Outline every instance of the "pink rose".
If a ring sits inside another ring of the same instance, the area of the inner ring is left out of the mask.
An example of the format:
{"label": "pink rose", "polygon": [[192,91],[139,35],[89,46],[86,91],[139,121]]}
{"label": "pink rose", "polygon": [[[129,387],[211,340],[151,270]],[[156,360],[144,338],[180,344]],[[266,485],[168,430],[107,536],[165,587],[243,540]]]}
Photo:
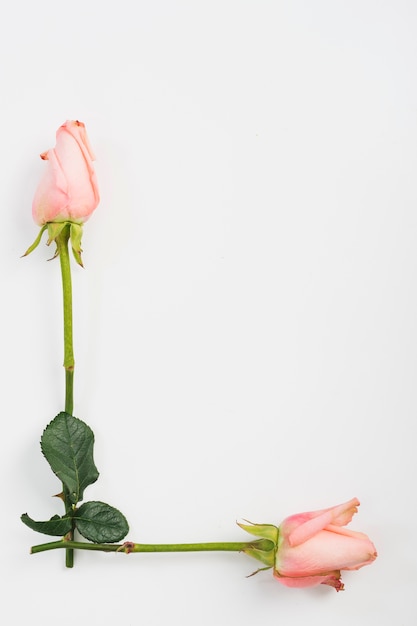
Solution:
{"label": "pink rose", "polygon": [[58,130],[56,134],[56,147],[41,154],[41,158],[48,161],[48,166],[35,194],[32,207],[32,212],[35,222],[42,226],[47,223],[68,221],[80,224],[87,220],[99,203],[99,195],[96,177],[92,163],[94,156],[87,135],[84,124],[78,121],[68,120]]}
{"label": "pink rose", "polygon": [[355,497],[348,502],[325,510],[297,514],[285,519],[279,528],[278,546],[275,560],[274,575],[279,582],[290,587],[307,587],[323,584],[333,586],[338,591],[343,589],[340,570],[355,570],[373,562],[377,555],[374,545],[365,534],[349,530],[344,527],[350,522],[360,503]]}

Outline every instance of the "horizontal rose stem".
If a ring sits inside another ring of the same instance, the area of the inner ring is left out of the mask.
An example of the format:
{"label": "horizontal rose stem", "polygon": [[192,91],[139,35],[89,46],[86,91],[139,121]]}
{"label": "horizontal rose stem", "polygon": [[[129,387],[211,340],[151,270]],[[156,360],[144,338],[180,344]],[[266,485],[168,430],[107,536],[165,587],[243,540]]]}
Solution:
{"label": "horizontal rose stem", "polygon": [[121,544],[100,544],[62,540],[38,545],[31,547],[31,553],[33,554],[56,549],[75,549],[95,551],[132,553],[181,552],[214,551],[232,551],[241,552],[247,549],[270,550],[273,548],[273,542],[266,539],[261,539],[256,541],[246,542],[222,542],[200,543],[168,544],[144,544],[128,542]]}

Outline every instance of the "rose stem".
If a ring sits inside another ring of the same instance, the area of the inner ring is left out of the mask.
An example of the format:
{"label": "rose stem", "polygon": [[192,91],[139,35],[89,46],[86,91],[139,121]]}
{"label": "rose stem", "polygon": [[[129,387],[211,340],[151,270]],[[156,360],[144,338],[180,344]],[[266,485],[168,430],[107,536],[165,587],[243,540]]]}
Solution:
{"label": "rose stem", "polygon": [[[73,340],[72,309],[72,290],[71,271],[68,247],[70,232],[70,225],[68,224],[62,230],[56,239],[57,249],[60,261],[62,281],[63,301],[64,337],[64,357],[65,379],[65,412],[72,415],[73,407],[73,395],[74,363]],[[74,553],[73,549],[66,549],[66,567],[71,568],[74,564]],[[64,501],[66,513],[70,513],[73,508],[66,491],[65,486],[63,486]],[[69,539],[73,539],[74,533],[74,527],[69,534]]]}
{"label": "rose stem", "polygon": [[172,552],[220,551],[232,551],[241,552],[247,549],[256,549],[264,551],[270,551],[274,546],[273,542],[267,539],[260,539],[249,542],[224,542],[165,544],[144,544],[127,542],[123,544],[103,544],[69,541],[62,540],[38,545],[31,547],[31,553],[33,554],[56,549],[70,548],[84,550],[110,552],[141,553]]}

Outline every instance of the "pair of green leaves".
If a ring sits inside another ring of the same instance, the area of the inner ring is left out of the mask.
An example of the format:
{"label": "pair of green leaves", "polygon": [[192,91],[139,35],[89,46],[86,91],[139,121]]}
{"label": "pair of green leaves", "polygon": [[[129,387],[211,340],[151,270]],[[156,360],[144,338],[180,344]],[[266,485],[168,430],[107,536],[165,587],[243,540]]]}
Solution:
{"label": "pair of green leaves", "polygon": [[83,499],[85,488],[97,480],[99,473],[95,465],[93,457],[94,435],[91,429],[82,421],[65,412],[61,412],[46,428],[41,439],[41,449],[52,470],[61,481],[64,489],[64,499],[72,506],[67,506],[67,513],[62,517],[55,515],[50,520],[38,522],[32,519],[26,514],[21,515],[22,521],[33,530],[49,535],[64,536],[75,527],[84,538],[96,543],[111,543],[119,541],[125,537],[129,529],[127,521],[120,511],[103,502],[96,501],[86,502],[77,509],[76,504]]}

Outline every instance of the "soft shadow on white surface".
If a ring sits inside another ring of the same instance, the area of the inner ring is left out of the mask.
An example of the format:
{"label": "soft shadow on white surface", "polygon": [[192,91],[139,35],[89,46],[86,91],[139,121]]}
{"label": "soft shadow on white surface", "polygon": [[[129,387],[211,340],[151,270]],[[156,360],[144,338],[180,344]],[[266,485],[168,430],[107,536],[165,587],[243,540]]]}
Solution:
{"label": "soft shadow on white surface", "polygon": [[[267,622],[412,626],[416,619],[413,593],[417,580],[414,554],[416,369],[416,170],[417,166],[416,5],[411,1],[237,1],[74,2],[70,5],[43,0],[10,4],[0,22],[3,146],[1,280],[3,289],[1,334],[4,426],[2,442],[4,602],[21,621],[68,625],[76,618],[104,624],[250,624]],[[89,423],[96,435],[95,459],[102,476],[86,495],[121,508],[131,524],[130,540],[145,542],[245,540],[236,519],[275,524],[294,512],[327,507],[357,496],[362,504],[350,527],[368,533],[380,553],[373,566],[343,575],[347,591],[337,594],[330,588],[295,590],[279,586],[268,571],[246,580],[258,564],[238,554],[130,555],[77,554],[75,569],[65,570],[62,551],[29,556],[29,546],[44,541],[19,523],[23,511],[40,520],[59,512],[59,501],[50,497],[60,489],[39,450],[43,427],[63,408],[62,335],[59,267],[43,244],[28,259],[19,258],[38,233],[30,214],[32,195],[44,166],[37,155],[54,145],[56,128],[68,118],[85,121],[96,156],[102,203],[84,228],[84,269],[73,267],[76,367],[75,414]]]}

